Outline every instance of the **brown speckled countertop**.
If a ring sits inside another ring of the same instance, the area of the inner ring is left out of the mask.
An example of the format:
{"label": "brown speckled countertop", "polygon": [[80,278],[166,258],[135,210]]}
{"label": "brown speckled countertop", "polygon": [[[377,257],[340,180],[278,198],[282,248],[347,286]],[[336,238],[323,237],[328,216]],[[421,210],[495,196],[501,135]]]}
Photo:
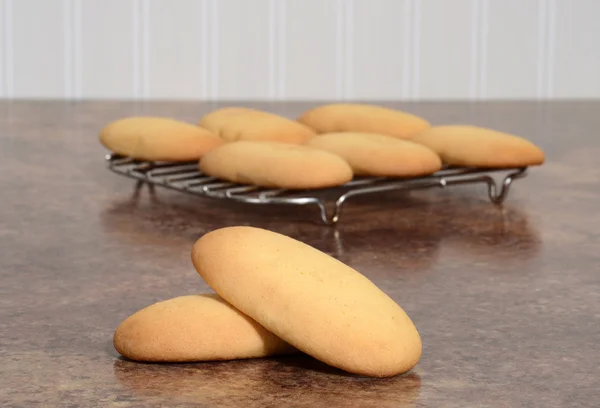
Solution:
{"label": "brown speckled countertop", "polygon": [[[433,123],[468,122],[520,134],[540,144],[547,154],[547,163],[516,183],[502,210],[490,205],[483,187],[458,187],[407,194],[390,194],[379,200],[358,199],[347,207],[341,224],[335,230],[307,221],[317,214],[310,209],[249,207],[239,204],[223,204],[158,188],[153,198],[144,189],[137,198],[133,193],[134,182],[107,171],[96,135],[101,126],[112,119],[131,114],[157,114],[193,121],[217,105],[196,103],[2,102],[0,112],[0,407],[186,406],[219,407],[598,407],[600,398],[600,102],[421,103],[395,105],[429,118]],[[194,241],[211,229],[238,224],[249,224],[288,234],[340,258],[369,277],[407,311],[420,331],[425,346],[421,361],[410,374],[388,379],[361,378],[336,372],[304,356],[228,362],[178,365],[141,364],[122,360],[112,347],[112,333],[121,320],[137,310],[159,300],[209,290],[191,266],[190,251]],[[292,117],[313,104],[260,104]]]}

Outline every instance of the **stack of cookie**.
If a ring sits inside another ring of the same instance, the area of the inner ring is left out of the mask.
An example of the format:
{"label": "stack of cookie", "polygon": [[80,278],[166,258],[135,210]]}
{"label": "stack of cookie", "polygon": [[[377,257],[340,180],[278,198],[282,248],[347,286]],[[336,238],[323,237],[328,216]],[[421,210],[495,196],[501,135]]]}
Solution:
{"label": "stack of cookie", "polygon": [[303,352],[333,367],[355,374],[377,377],[388,377],[408,372],[418,363],[422,352],[421,338],[413,322],[400,306],[362,274],[332,257],[308,245],[284,235],[254,227],[227,227],[210,232],[196,242],[192,250],[192,262],[198,273],[215,292],[174,298],[151,305],[126,318],[117,328],[114,335],[114,346],[121,355],[134,361],[173,363],[244,359]]}
{"label": "stack of cookie", "polygon": [[446,165],[485,168],[503,168],[541,165],[544,161],[544,154],[540,148],[524,138],[489,129],[467,125],[432,126],[427,120],[405,112],[376,105],[360,104],[327,104],[307,111],[294,120],[270,112],[242,107],[227,107],[208,113],[195,125],[168,118],[146,117],[125,118],[109,124],[100,132],[100,141],[111,151],[137,159],[153,161],[198,161],[200,170],[205,174],[235,183],[256,185],[269,188],[314,189],[338,186],[350,181],[354,176],[413,177],[433,174]]}

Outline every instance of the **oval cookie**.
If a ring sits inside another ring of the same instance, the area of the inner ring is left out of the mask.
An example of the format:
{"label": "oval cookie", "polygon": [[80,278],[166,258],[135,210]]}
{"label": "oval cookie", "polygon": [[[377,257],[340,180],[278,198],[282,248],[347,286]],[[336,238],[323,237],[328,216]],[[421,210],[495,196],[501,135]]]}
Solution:
{"label": "oval cookie", "polygon": [[403,139],[410,138],[414,135],[430,127],[429,123],[424,119],[412,114],[376,105],[362,104],[340,103],[342,104],[330,104],[317,107],[305,112],[297,120],[320,133],[343,132],[362,132],[383,134]]}
{"label": "oval cookie", "polygon": [[154,117],[128,117],[110,123],[101,130],[99,138],[101,143],[107,148],[113,152],[136,159],[154,161],[192,161],[197,160],[210,150],[222,144],[222,140],[208,130],[200,128],[191,124],[168,118]]}
{"label": "oval cookie", "polygon": [[258,115],[265,112],[251,108],[245,107],[231,106],[218,109],[207,114],[200,119],[199,126],[200,126],[210,130],[217,134],[222,130],[223,126],[227,124],[228,121],[237,116],[243,114],[256,114]]}
{"label": "oval cookie", "polygon": [[449,125],[434,127],[414,137],[413,141],[424,145],[438,153],[446,164],[458,166],[490,168],[520,167],[524,166],[539,165],[544,162],[544,154],[542,150],[526,139],[505,133],[485,128],[467,125]]}
{"label": "oval cookie", "polygon": [[213,132],[227,142],[231,142],[244,140],[259,141],[275,141],[293,144],[300,144],[311,138],[315,134],[313,130],[306,126],[293,120],[272,113],[249,108],[237,107],[230,107],[217,110],[206,115],[200,120],[199,125]]}
{"label": "oval cookie", "polygon": [[370,376],[385,377],[403,373],[413,368],[421,357],[422,348],[419,332],[401,307],[363,275],[332,257],[306,244],[281,234],[253,227],[227,227],[205,234],[193,245],[192,258],[195,268],[207,283],[227,301],[277,336],[320,361],[349,372]]}
{"label": "oval cookie", "polygon": [[345,132],[338,133],[328,133],[316,136],[307,142],[307,145],[328,151],[342,157],[350,164],[355,175],[370,176],[411,177],[431,174],[441,169],[442,163],[440,157],[430,149],[419,144],[395,138],[390,136],[371,133]]}
{"label": "oval cookie", "polygon": [[340,157],[328,152],[307,146],[296,145],[274,142],[241,141],[225,144],[210,152],[200,160],[199,167],[201,171],[208,175],[236,183],[257,185],[267,187],[294,189],[315,189],[341,185],[351,180],[353,175],[350,165]]}
{"label": "oval cookie", "polygon": [[179,297],[159,302],[142,309],[125,319],[116,329],[113,340],[115,349],[125,357],[132,360],[151,362],[185,362],[250,358],[296,352],[294,348],[265,329],[253,320],[230,305],[216,294],[199,294]]}

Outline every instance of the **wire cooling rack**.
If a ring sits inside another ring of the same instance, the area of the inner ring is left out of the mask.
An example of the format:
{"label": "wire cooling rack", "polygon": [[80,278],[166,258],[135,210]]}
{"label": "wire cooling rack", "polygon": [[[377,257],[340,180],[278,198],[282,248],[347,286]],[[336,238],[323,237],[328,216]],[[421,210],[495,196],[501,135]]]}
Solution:
{"label": "wire cooling rack", "polygon": [[[201,173],[198,167],[197,161],[181,163],[141,161],[115,154],[109,154],[105,156],[110,170],[118,174],[138,180],[138,185],[146,184],[159,186],[194,195],[216,199],[236,201],[250,204],[309,205],[318,207],[321,221],[327,225],[335,225],[340,219],[344,204],[352,197],[398,190],[412,190],[463,184],[487,184],[489,198],[493,204],[501,204],[507,197],[512,182],[516,179],[526,176],[527,167],[494,169],[464,168],[447,167],[429,176],[410,178],[358,177],[339,187],[317,190],[293,190],[266,188],[256,186],[231,183]],[[505,173],[501,183],[497,184],[491,174]]]}

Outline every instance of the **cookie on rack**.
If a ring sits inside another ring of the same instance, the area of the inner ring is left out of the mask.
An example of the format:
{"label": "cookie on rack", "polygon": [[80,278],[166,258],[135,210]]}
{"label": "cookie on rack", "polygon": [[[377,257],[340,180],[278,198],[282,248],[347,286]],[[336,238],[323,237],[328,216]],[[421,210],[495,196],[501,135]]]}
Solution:
{"label": "cookie on rack", "polygon": [[337,103],[319,106],[305,112],[298,118],[299,122],[305,124],[319,133],[346,132],[362,132],[383,134],[402,139],[406,139],[430,127],[429,122],[419,116],[398,110],[377,105],[353,103]]}
{"label": "cookie on rack", "polygon": [[429,175],[441,169],[442,165],[440,157],[433,151],[423,145],[381,134],[353,132],[337,132],[318,135],[309,140],[307,145],[328,151],[344,158],[350,165],[355,175],[364,176],[403,177],[411,177]]}
{"label": "cookie on rack", "polygon": [[243,107],[227,107],[208,113],[199,122],[199,126],[207,129],[218,135],[227,142],[247,140],[254,141],[274,141],[293,144],[300,144],[311,138],[315,133],[312,129],[296,121],[269,112]]}
{"label": "cookie on rack", "polygon": [[222,127],[229,121],[239,115],[246,114],[252,114],[259,115],[267,112],[252,108],[240,106],[230,106],[222,108],[210,112],[203,116],[199,122],[199,125],[207,129],[211,129],[218,134]]}
{"label": "cookie on rack", "polygon": [[200,160],[199,167],[202,172],[210,176],[235,183],[256,185],[264,187],[292,189],[317,189],[342,185],[353,178],[352,170],[349,164],[342,158],[326,151],[308,146],[290,144],[279,142],[240,141],[225,144],[211,151]]}
{"label": "cookie on rack", "polygon": [[100,141],[106,148],[115,153],[136,159],[152,161],[171,161],[180,162],[197,160],[210,150],[224,143],[223,141],[210,131],[198,127],[192,124],[164,117],[128,117],[111,122],[102,129],[99,136]]}
{"label": "cookie on rack", "polygon": [[368,376],[383,377],[393,376],[411,370],[420,359],[422,348],[420,336],[413,322],[400,306],[366,277],[349,266],[309,245],[282,234],[259,228],[238,226],[219,229],[204,235],[193,245],[192,258],[195,268],[212,289],[233,306],[252,318],[265,328],[301,351],[327,364],[349,372]]}
{"label": "cookie on rack", "polygon": [[521,137],[490,129],[471,125],[445,125],[433,127],[415,136],[412,140],[429,148],[439,154],[445,164],[464,167],[497,168],[524,167],[544,164],[545,159],[544,152],[537,146],[531,142]]}
{"label": "cookie on rack", "polygon": [[240,359],[294,353],[296,349],[265,329],[256,322],[233,307],[216,294],[198,294],[178,297],[156,303],[141,309],[124,320],[117,328],[113,337],[114,346],[119,353],[130,360],[150,362],[185,362]]}

